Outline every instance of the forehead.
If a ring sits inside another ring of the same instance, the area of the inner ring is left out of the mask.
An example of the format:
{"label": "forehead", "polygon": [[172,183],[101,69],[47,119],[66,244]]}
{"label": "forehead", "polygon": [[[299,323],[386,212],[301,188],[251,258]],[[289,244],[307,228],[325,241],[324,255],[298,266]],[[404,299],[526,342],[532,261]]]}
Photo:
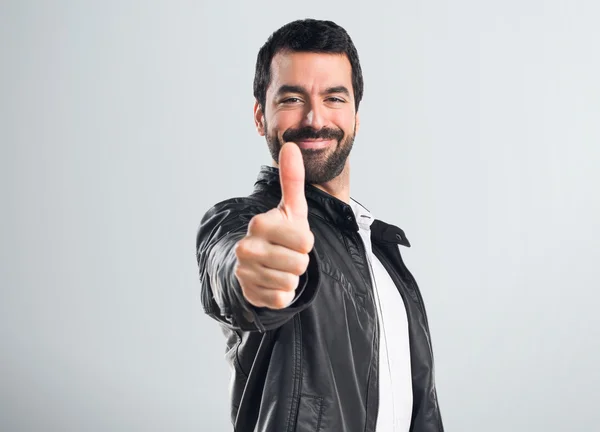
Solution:
{"label": "forehead", "polygon": [[274,55],[271,65],[271,82],[268,90],[275,90],[282,85],[298,85],[317,90],[320,88],[344,85],[350,90],[352,87],[352,70],[350,62],[345,54],[327,53],[297,52],[281,52]]}

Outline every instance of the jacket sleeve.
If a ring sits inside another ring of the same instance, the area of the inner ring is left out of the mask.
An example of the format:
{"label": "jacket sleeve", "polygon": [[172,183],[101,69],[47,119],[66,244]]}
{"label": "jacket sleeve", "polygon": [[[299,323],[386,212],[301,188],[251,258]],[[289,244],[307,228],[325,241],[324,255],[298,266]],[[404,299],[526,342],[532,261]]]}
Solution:
{"label": "jacket sleeve", "polygon": [[316,253],[312,250],[309,254],[309,265],[306,272],[301,276],[294,301],[287,308],[275,310],[255,307],[245,300],[234,270],[236,262],[235,244],[246,235],[248,224],[254,215],[268,211],[269,207],[248,198],[235,198],[215,205],[202,218],[196,238],[196,255],[199,271],[202,304],[205,312],[217,321],[234,330],[265,332],[279,327],[289,320],[296,314],[310,306],[317,293],[320,280]]}

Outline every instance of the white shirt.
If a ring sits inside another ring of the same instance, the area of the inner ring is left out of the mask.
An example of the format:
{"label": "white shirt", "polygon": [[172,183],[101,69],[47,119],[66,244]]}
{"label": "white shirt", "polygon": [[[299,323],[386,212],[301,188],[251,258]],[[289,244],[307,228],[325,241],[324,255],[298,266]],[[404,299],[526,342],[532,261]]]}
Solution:
{"label": "white shirt", "polygon": [[372,252],[370,227],[374,219],[371,213],[352,198],[350,204],[354,212],[359,228],[359,232],[364,244],[369,262],[375,300],[377,304],[379,327],[379,404],[376,432],[409,432],[413,405],[411,364],[407,317],[404,302],[395,284],[379,260]]}

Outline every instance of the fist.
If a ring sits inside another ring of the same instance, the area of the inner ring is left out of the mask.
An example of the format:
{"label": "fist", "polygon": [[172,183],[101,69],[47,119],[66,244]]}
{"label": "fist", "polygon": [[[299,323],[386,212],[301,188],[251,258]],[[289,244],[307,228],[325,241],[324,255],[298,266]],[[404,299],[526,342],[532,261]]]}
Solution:
{"label": "fist", "polygon": [[278,206],[267,212],[255,216],[251,219],[246,236],[237,243],[235,250],[237,261],[235,268],[235,274],[240,284],[245,299],[254,306],[281,309],[287,307],[294,299],[300,276],[306,271],[309,261],[309,254],[314,244],[314,236],[310,230],[308,222],[308,209],[304,191],[304,182],[305,174],[301,151],[295,143],[285,143],[281,150],[279,157],[279,167],[282,198]]}

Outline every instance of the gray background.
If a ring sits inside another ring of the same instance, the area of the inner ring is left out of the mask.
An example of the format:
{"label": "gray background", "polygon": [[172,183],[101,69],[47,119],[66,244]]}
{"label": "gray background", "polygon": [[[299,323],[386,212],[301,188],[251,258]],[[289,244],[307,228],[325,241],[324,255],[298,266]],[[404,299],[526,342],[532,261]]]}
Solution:
{"label": "gray background", "polygon": [[447,431],[599,431],[600,323],[598,318],[600,113],[599,7],[597,1],[478,0],[394,2],[260,2],[3,1],[0,10],[1,273],[0,322],[0,431],[228,431],[228,375],[221,332],[201,310],[194,246],[196,229],[203,213],[218,200],[249,193],[260,165],[270,163],[266,145],[253,128],[251,90],[256,52],[272,31],[295,18],[331,18],[348,29],[360,53],[366,85],[361,128],[352,157],[352,195],[379,217],[403,227],[414,246],[404,254],[423,291],[430,317],[440,401]]}

